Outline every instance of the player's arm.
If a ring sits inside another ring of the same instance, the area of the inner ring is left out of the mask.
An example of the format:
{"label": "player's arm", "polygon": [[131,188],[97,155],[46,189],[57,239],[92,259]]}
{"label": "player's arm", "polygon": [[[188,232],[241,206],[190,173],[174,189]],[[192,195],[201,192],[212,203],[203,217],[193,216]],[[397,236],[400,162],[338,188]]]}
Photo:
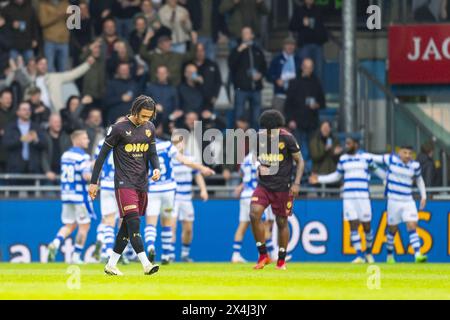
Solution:
{"label": "player's arm", "polygon": [[328,184],[335,183],[339,182],[342,178],[342,174],[338,171],[336,171],[332,173],[327,175],[320,175],[312,174],[310,178],[309,177],[309,182],[312,184]]}
{"label": "player's arm", "polygon": [[90,177],[89,194],[92,199],[95,199],[97,194],[99,177],[105,161],[108,155],[113,148],[112,146],[105,141],[99,153],[94,165],[91,176]]}
{"label": "player's arm", "polygon": [[180,153],[175,154],[175,159],[184,165],[185,165],[193,169],[197,170],[204,176],[210,176],[216,173],[215,172],[215,171],[205,166],[198,163],[196,163],[187,157]]}
{"label": "player's arm", "polygon": [[377,164],[388,165],[389,163],[389,159],[390,155],[388,154],[378,155],[374,154],[370,154],[371,159]]}
{"label": "player's arm", "polygon": [[150,163],[153,169],[153,174],[151,180],[156,181],[160,179],[160,166],[159,159],[156,148],[156,144],[154,138],[153,138],[150,144],[149,151],[148,149]]}
{"label": "player's arm", "polygon": [[195,177],[196,184],[199,186],[200,190],[200,196],[203,201],[207,201],[208,199],[208,194],[205,180],[202,174],[198,173]]}
{"label": "player's arm", "polygon": [[420,205],[420,210],[422,210],[425,208],[426,204],[427,196],[426,192],[426,188],[424,180],[421,173],[421,170],[420,165],[415,171],[416,180],[416,184],[419,190],[421,198]]}
{"label": "player's arm", "polygon": [[304,171],[304,160],[300,151],[297,152],[292,154],[293,159],[296,164],[296,170],[295,179],[293,184],[291,187],[291,192],[294,196],[298,196],[300,189],[300,185],[301,181]]}

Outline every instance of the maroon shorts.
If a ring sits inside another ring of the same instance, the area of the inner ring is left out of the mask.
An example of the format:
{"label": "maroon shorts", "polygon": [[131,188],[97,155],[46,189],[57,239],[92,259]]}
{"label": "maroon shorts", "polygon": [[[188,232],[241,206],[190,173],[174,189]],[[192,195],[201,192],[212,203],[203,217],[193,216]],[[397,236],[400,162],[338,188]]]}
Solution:
{"label": "maroon shorts", "polygon": [[288,191],[284,192],[273,192],[259,185],[255,189],[251,199],[251,203],[260,205],[266,208],[271,205],[273,213],[278,216],[287,217],[292,215],[293,200],[294,198],[292,194]]}
{"label": "maroon shorts", "polygon": [[147,196],[147,192],[144,192],[133,189],[122,189],[116,189],[115,191],[116,197],[121,219],[128,214],[133,213],[137,213],[141,216],[145,215],[146,210],[148,201]]}

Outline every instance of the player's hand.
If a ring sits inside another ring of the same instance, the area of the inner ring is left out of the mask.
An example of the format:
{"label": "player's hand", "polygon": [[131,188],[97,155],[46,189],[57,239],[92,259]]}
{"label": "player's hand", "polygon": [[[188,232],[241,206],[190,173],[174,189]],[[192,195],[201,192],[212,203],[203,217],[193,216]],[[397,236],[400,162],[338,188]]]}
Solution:
{"label": "player's hand", "polygon": [[290,193],[295,197],[297,197],[299,195],[300,189],[300,184],[293,184],[290,189]]}
{"label": "player's hand", "polygon": [[420,210],[423,210],[425,208],[426,204],[426,202],[427,202],[425,198],[422,198],[420,202]]}
{"label": "player's hand", "polygon": [[88,190],[89,195],[93,201],[96,198],[98,190],[98,185],[94,184],[90,184]]}
{"label": "player's hand", "polygon": [[200,194],[200,198],[204,201],[207,201],[209,197],[207,190],[201,190]]}
{"label": "player's hand", "polygon": [[151,181],[156,181],[160,179],[161,174],[159,169],[155,169],[154,171],[153,169],[153,175],[151,179],[153,180]]}
{"label": "player's hand", "polygon": [[210,176],[215,174],[215,171],[208,167],[204,166],[203,166],[201,170],[202,171],[200,171],[203,176]]}
{"label": "player's hand", "polygon": [[237,197],[240,197],[241,192],[242,194],[243,188],[243,184],[240,184],[240,185],[236,187],[234,191],[234,195]]}
{"label": "player's hand", "polygon": [[317,174],[314,173],[313,172],[309,178],[309,183],[313,185],[315,185],[319,183],[318,181],[318,177]]}

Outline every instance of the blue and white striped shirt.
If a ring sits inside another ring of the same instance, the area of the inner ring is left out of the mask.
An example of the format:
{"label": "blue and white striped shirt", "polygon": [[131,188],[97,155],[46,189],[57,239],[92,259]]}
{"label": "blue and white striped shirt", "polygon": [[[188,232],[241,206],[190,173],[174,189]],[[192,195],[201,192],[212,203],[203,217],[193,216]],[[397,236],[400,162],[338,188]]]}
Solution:
{"label": "blue and white striped shirt", "polygon": [[88,194],[88,182],[83,179],[83,174],[91,172],[91,157],[82,149],[77,147],[73,147],[63,153],[61,160],[61,199],[64,204],[85,204],[90,214],[93,213],[92,202]]}
{"label": "blue and white striped shirt", "polygon": [[421,179],[421,167],[419,162],[415,161],[411,161],[405,164],[397,154],[385,154],[387,155],[376,156],[372,159],[378,163],[383,164],[387,167],[387,179],[386,192],[388,199],[399,200],[413,200],[413,184],[415,180]]}
{"label": "blue and white striped shirt", "polygon": [[241,195],[241,199],[247,199],[251,197],[257,185],[257,170],[259,163],[252,158],[254,158],[252,153],[249,153],[244,159],[241,165],[240,170],[243,176],[242,180],[243,180],[244,187]]}
{"label": "blue and white striped shirt", "polygon": [[[193,180],[194,176],[198,174],[198,171],[183,164],[174,158],[172,161],[172,167],[175,179],[177,185],[175,199],[179,201],[191,201],[192,199]],[[186,158],[194,162],[194,157],[185,155]]]}
{"label": "blue and white striped shirt", "polygon": [[[114,191],[114,181],[115,169],[114,165],[113,152],[110,152],[105,161],[103,165],[101,174],[100,179],[100,186],[101,190]],[[102,139],[99,143],[96,149],[95,155],[95,159],[97,159],[101,149],[105,140],[106,139]]]}
{"label": "blue and white striped shirt", "polygon": [[318,177],[318,182],[324,184],[337,182],[343,178],[344,183],[343,188],[343,199],[366,199],[370,197],[369,190],[369,184],[371,177],[370,170],[376,170],[377,174],[382,176],[384,179],[384,172],[380,169],[376,167],[370,154],[363,152],[359,152],[353,155],[349,154],[345,154],[341,156],[337,165],[337,170],[333,174]]}
{"label": "blue and white striped shirt", "polygon": [[174,173],[172,167],[172,160],[178,155],[178,151],[174,145],[170,141],[166,141],[158,139],[156,139],[156,148],[159,159],[160,166],[161,176],[159,180],[155,182],[151,180],[152,174],[151,170],[149,173],[149,193],[158,193],[162,192],[175,191],[177,186],[174,177]]}

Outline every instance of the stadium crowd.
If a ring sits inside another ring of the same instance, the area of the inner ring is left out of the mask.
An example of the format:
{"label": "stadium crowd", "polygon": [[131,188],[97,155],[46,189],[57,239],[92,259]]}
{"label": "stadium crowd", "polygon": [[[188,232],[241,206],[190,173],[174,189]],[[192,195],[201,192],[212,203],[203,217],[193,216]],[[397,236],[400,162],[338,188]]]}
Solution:
{"label": "stadium crowd", "polygon": [[[76,129],[86,129],[90,138],[89,153],[93,154],[98,143],[105,136],[105,128],[119,117],[127,114],[133,99],[142,94],[152,96],[158,104],[157,132],[160,137],[169,137],[173,129],[182,127],[192,131],[196,120],[203,120],[203,128],[258,128],[257,120],[262,108],[263,79],[274,86],[273,107],[286,114],[288,128],[298,139],[310,170],[322,174],[332,173],[343,150],[329,122],[319,123],[319,110],[326,108],[321,81],[323,77],[323,45],[327,40],[327,34],[320,10],[312,0],[305,0],[302,5],[296,7],[289,25],[292,35],[284,40],[282,48],[268,64],[261,42],[261,18],[270,12],[264,0],[92,0],[88,1],[50,0],[35,1],[25,0],[0,1],[0,173],[45,173],[49,180],[55,180],[59,170],[60,156],[70,146],[69,135]],[[222,85],[233,90],[234,106],[231,122],[220,115],[215,108]],[[228,42],[229,50],[228,65],[229,79],[224,79],[216,58],[216,50],[218,42]],[[81,28],[70,30],[66,24],[68,16],[67,9],[70,4],[79,5],[81,16]],[[227,179],[236,168],[231,165],[216,169]]]}

